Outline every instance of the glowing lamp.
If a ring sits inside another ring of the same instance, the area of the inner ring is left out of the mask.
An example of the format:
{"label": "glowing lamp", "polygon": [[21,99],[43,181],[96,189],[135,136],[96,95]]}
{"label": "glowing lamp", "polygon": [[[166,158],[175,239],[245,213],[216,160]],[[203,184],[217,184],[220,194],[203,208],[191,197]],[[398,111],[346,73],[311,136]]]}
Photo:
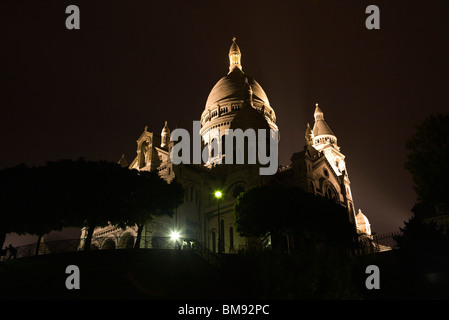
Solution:
{"label": "glowing lamp", "polygon": [[170,236],[173,241],[177,241],[178,240],[180,235],[179,236],[179,232],[175,231],[172,231],[170,235]]}
{"label": "glowing lamp", "polygon": [[222,196],[222,192],[220,191],[215,191],[215,193],[214,194],[217,199],[220,199]]}

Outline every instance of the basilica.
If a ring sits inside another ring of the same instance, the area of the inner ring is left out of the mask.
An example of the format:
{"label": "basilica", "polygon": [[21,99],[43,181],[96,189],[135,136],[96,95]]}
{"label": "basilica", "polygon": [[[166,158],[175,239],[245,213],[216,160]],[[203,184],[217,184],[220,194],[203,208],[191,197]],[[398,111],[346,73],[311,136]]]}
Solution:
{"label": "basilica", "polygon": [[[174,179],[183,185],[185,192],[184,202],[173,215],[156,218],[144,227],[140,244],[140,248],[173,248],[176,242],[187,248],[193,245],[202,247],[212,252],[234,253],[247,248],[252,240],[237,233],[235,229],[233,207],[238,195],[252,186],[262,185],[274,180],[286,186],[296,186],[314,194],[332,199],[347,208],[349,219],[361,234],[371,235],[370,222],[360,210],[356,213],[344,154],[340,150],[337,138],[326,121],[322,108],[317,103],[314,110],[314,125],[304,124],[305,134],[304,149],[292,154],[289,165],[278,166],[275,175],[259,175],[259,164],[225,164],[223,159],[227,156],[222,145],[217,147],[224,152],[211,153],[207,162],[199,164],[174,164],[170,155],[174,145],[169,126],[169,120],[165,122],[160,134],[145,127],[137,141],[136,155],[131,162],[126,161],[124,154],[118,162],[121,166],[139,170],[157,171],[162,178],[169,182]],[[243,130],[250,128],[278,131],[275,109],[271,104],[265,92],[258,82],[243,71],[241,60],[242,55],[234,37],[229,52],[229,71],[215,84],[207,98],[204,110],[200,116],[201,127],[199,133],[202,139],[202,145],[207,145],[214,138],[210,135],[213,129],[224,137],[227,129],[241,128]],[[133,246],[136,238],[137,227],[129,227],[122,229],[112,225],[95,229],[92,245],[99,249]],[[81,238],[85,238],[86,230],[82,230]]]}

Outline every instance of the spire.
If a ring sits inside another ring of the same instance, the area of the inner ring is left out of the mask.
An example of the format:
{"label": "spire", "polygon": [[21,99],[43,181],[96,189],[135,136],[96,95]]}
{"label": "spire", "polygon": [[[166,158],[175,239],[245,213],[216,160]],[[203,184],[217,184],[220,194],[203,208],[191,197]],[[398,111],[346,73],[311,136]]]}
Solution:
{"label": "spire", "polygon": [[241,59],[241,53],[239,48],[236,42],[236,38],[234,36],[232,40],[233,42],[229,51],[229,62],[230,60],[229,72],[231,72],[233,71],[235,67],[237,67],[241,70],[242,70]]}
{"label": "spire", "polygon": [[317,102],[314,114],[315,122],[313,129],[313,133],[314,137],[317,137],[322,135],[331,136],[335,137],[335,143],[336,141],[336,137],[327,124],[324,119],[324,113],[318,105],[318,103]]}
{"label": "spire", "polygon": [[323,112],[319,107],[318,103],[316,103],[316,106],[314,114],[315,121],[320,120],[324,120],[324,114]]}

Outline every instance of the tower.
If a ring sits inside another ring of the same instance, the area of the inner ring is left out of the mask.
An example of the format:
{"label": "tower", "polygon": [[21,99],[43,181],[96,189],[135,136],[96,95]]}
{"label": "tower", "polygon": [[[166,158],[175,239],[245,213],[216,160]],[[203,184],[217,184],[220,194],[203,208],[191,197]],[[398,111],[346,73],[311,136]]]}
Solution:
{"label": "tower", "polygon": [[347,207],[350,221],[356,226],[355,213],[349,178],[346,167],[345,156],[341,151],[337,143],[337,138],[327,123],[324,118],[324,113],[317,103],[314,112],[314,124],[312,130],[308,124],[305,135],[308,152],[309,168],[314,168],[309,176],[311,180],[314,192],[317,185],[321,195],[330,199],[334,199]]}

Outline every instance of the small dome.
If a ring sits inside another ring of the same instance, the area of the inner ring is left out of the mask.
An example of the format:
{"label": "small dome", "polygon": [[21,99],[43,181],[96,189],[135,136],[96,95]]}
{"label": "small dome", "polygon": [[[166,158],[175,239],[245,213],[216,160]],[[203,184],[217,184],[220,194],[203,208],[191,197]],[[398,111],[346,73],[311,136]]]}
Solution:
{"label": "small dome", "polygon": [[368,234],[366,235],[371,235],[371,229],[370,224],[368,218],[364,215],[360,209],[356,217],[357,229],[364,233]]}

